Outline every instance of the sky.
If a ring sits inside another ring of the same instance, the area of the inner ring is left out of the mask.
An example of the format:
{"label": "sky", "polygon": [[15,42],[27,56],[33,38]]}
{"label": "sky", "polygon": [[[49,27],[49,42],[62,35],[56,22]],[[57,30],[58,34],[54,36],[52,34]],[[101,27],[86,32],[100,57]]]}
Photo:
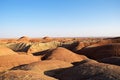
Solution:
{"label": "sky", "polygon": [[0,38],[11,38],[24,36],[35,37],[42,37],[46,36],[55,37],[113,37],[120,36],[120,0],[0,0]]}

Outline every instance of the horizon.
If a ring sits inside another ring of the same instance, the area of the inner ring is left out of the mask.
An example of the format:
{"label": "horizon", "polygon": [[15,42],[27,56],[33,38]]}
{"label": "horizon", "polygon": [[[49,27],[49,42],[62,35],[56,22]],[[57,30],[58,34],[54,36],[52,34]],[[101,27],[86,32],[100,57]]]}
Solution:
{"label": "horizon", "polygon": [[0,38],[17,38],[25,35],[26,36],[35,38],[40,37],[50,36],[51,37],[116,37],[120,36],[120,4],[120,0],[0,0]]}

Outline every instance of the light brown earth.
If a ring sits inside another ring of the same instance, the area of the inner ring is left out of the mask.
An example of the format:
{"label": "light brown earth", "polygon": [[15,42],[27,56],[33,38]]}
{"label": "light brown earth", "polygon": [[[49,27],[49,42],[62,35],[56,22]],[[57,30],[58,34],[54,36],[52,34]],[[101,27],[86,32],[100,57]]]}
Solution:
{"label": "light brown earth", "polygon": [[87,57],[83,55],[79,55],[73,52],[62,47],[59,47],[55,49],[50,53],[49,53],[44,56],[43,57],[44,60],[59,60],[71,63],[84,60],[88,58]]}
{"label": "light brown earth", "polygon": [[32,38],[25,36],[19,38],[5,39],[0,39],[0,80],[120,80],[120,37],[110,38],[73,38],[67,37],[55,38],[47,36],[42,38]]}

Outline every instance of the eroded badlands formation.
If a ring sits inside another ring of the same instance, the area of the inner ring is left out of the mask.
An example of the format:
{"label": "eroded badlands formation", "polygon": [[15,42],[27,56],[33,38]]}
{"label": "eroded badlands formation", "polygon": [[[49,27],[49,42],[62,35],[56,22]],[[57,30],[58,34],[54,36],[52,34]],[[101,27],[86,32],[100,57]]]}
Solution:
{"label": "eroded badlands formation", "polygon": [[39,38],[31,38],[24,36],[18,39],[0,39],[0,80],[120,80],[120,37],[112,38],[53,38],[49,37]]}

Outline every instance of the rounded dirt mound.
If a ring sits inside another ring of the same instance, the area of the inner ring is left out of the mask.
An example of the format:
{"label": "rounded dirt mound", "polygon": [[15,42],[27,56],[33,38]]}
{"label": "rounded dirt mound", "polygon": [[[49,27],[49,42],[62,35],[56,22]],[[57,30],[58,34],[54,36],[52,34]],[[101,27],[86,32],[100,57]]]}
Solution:
{"label": "rounded dirt mound", "polygon": [[75,52],[82,49],[83,48],[84,48],[93,44],[95,44],[95,42],[89,42],[85,41],[87,42],[78,42],[78,44],[74,49]]}
{"label": "rounded dirt mound", "polygon": [[95,47],[88,47],[80,50],[76,52],[76,53],[85,55],[90,58],[95,59],[101,59],[109,57],[113,57],[114,56],[119,57],[120,55],[120,44],[118,43],[112,43],[114,44],[109,44]]}
{"label": "rounded dirt mound", "polygon": [[46,54],[43,58],[43,59],[52,60],[59,60],[72,63],[73,62],[81,61],[88,58],[82,55],[79,55],[75,53],[74,53],[71,51],[65,48],[59,47],[57,48],[50,53]]}
{"label": "rounded dirt mound", "polygon": [[27,64],[41,60],[39,58],[31,55],[6,55],[4,56],[0,56],[0,72],[10,69],[13,67],[25,64]]}
{"label": "rounded dirt mound", "polygon": [[119,65],[120,67],[120,57],[108,57],[110,58],[106,58],[99,60],[101,62],[110,64]]}
{"label": "rounded dirt mound", "polygon": [[17,53],[6,47],[0,47],[0,56],[6,55],[10,55],[17,54]]}
{"label": "rounded dirt mound", "polygon": [[105,45],[115,43],[120,43],[120,39],[108,39],[104,40],[101,40],[101,41],[87,47],[95,47]]}
{"label": "rounded dirt mound", "polygon": [[57,80],[57,79],[43,75],[40,74],[36,72],[31,71],[17,70],[12,70],[7,72],[6,72],[0,75],[0,80]]}
{"label": "rounded dirt mound", "polygon": [[7,46],[8,47],[13,50],[18,52],[19,51],[23,52],[27,52],[29,48],[31,45],[30,43],[26,43],[20,42],[18,43],[8,43]]}
{"label": "rounded dirt mound", "polygon": [[62,44],[60,42],[52,41],[53,42],[42,43],[38,42],[31,45],[27,52],[29,54],[34,54],[38,52],[46,51],[47,50],[54,49]]}
{"label": "rounded dirt mound", "polygon": [[20,42],[29,42],[30,38],[29,40],[29,37],[25,36],[20,37],[17,41]]}
{"label": "rounded dirt mound", "polygon": [[[44,74],[52,76],[56,74],[57,73],[54,73],[54,70],[65,68],[67,68],[73,66],[72,64],[62,61],[56,60],[44,60],[46,61],[42,61],[34,62],[30,64],[20,66],[16,67],[15,67],[11,70],[28,70],[37,72],[41,74]],[[53,72],[48,72],[52,70]]]}
{"label": "rounded dirt mound", "polygon": [[118,66],[106,64],[96,62],[90,61],[92,62],[87,61],[89,62],[81,63],[79,65],[69,68],[63,69],[65,70],[61,72],[56,74],[57,75],[53,76],[60,80],[120,80],[120,67]]}
{"label": "rounded dirt mound", "polygon": [[63,61],[55,60],[44,60],[46,61],[41,61],[35,62],[28,64],[20,66],[14,67],[13,70],[17,70],[15,69],[19,70],[17,69],[24,70],[30,70],[39,72],[43,71],[42,72],[46,71],[51,70],[62,68],[70,67],[73,65],[71,64]]}

